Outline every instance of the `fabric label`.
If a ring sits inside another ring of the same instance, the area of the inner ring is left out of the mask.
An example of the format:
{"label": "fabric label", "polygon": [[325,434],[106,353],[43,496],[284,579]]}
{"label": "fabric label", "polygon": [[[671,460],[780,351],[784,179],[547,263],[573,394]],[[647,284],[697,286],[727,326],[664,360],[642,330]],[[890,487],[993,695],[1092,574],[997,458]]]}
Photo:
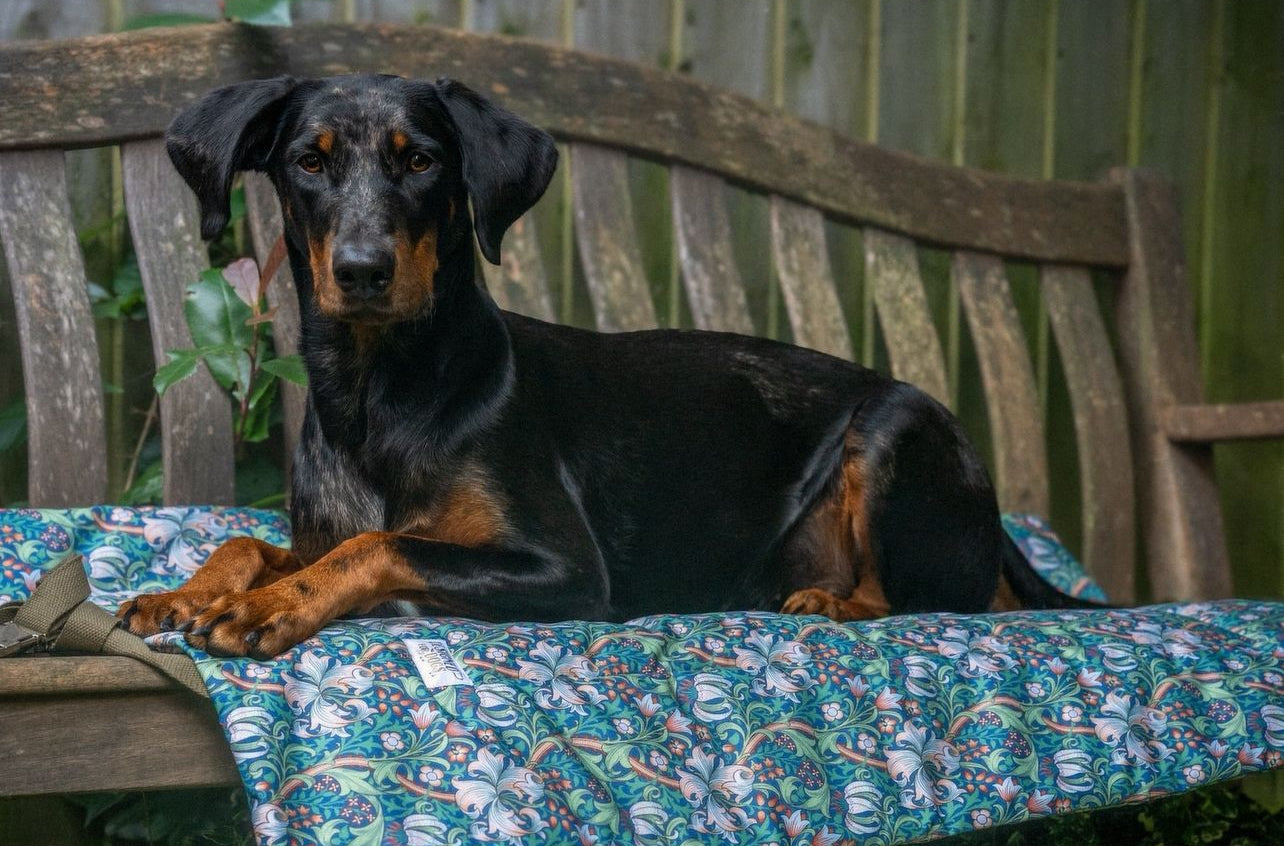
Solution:
{"label": "fabric label", "polygon": [[445,640],[437,639],[404,639],[403,641],[426,686],[431,689],[463,685],[472,686],[473,682],[462,665],[453,656]]}

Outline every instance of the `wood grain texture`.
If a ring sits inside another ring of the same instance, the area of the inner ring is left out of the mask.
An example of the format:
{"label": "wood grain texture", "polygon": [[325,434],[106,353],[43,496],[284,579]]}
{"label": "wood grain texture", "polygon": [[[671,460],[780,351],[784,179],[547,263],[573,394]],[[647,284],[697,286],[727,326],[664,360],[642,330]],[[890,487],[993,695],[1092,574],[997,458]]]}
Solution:
{"label": "wood grain texture", "polygon": [[12,44],[0,49],[0,149],[48,146],[90,146],[159,135],[176,111],[211,88],[243,79],[276,75],[321,76],[367,69],[431,78],[444,74],[458,78],[563,139],[613,147],[667,163],[676,162],[716,172],[734,184],[812,205],[837,219],[896,231],[927,242],[1038,260],[1122,266],[1128,259],[1121,198],[1117,186],[1028,180],[947,165],[862,143],[744,97],[657,69],[531,42],[427,27],[340,25],[269,28],[216,24],[91,37],[54,43]]}
{"label": "wood grain texture", "polygon": [[28,451],[28,499],[34,507],[84,506],[101,502],[105,498],[107,481],[105,426],[98,353],[83,264],[70,215],[63,153],[51,151],[0,154],[0,230],[15,302],[26,396]]}
{"label": "wood grain texture", "polygon": [[1131,261],[1120,289],[1116,310],[1121,360],[1136,458],[1142,527],[1154,600],[1181,600],[1224,597],[1231,593],[1230,570],[1210,445],[1172,442],[1162,429],[1161,411],[1175,405],[1202,404],[1203,396],[1195,339],[1193,307],[1186,281],[1178,206],[1171,186],[1154,173],[1131,169],[1115,169],[1109,178],[1124,189],[1129,223]]}
{"label": "wood grain texture", "polygon": [[627,157],[621,152],[585,145],[573,145],[571,151],[575,232],[598,330],[612,332],[656,328],[657,320],[637,242],[628,182]]}
{"label": "wood grain texture", "polygon": [[97,692],[91,682],[85,689],[96,695],[0,696],[0,755],[9,771],[23,775],[5,780],[0,795],[9,796],[113,790],[163,789],[237,784],[239,780],[228,744],[211,703],[185,691]]}
{"label": "wood grain texture", "polygon": [[786,306],[794,343],[849,360],[853,358],[851,339],[835,287],[827,252],[823,215],[817,210],[777,196],[770,197],[770,218],[773,260]]}
{"label": "wood grain texture", "polygon": [[500,267],[493,265],[484,259],[478,259],[488,291],[501,308],[549,322],[557,320],[548,285],[544,261],[536,236],[533,215],[527,214],[517,220],[503,238]]}
{"label": "wood grain texture", "polygon": [[1171,441],[1207,443],[1235,440],[1284,439],[1284,401],[1255,402],[1172,406],[1162,410],[1160,416],[1161,426]]}
{"label": "wood grain texture", "polygon": [[[200,236],[196,201],[168,160],[161,140],[128,143],[122,146],[122,168],[127,213],[146,296],[154,357],[159,366],[169,361],[166,351],[193,347],[184,313],[185,290],[210,263]],[[232,423],[230,401],[202,365],[193,376],[172,386],[161,399],[160,410],[164,474],[163,501],[167,504],[229,504],[233,502]]]}
{"label": "wood grain texture", "polygon": [[995,481],[1002,510],[1050,515],[1050,500],[1046,440],[1030,351],[1002,260],[995,256],[957,251],[952,258],[952,271],[978,356],[995,456]]}
{"label": "wood grain texture", "polygon": [[865,283],[872,287],[875,306],[891,360],[892,373],[895,378],[914,384],[944,404],[949,403],[945,363],[939,336],[931,320],[914,243],[903,237],[874,229],[865,229],[863,234],[866,263]]}
{"label": "wood grain texture", "polygon": [[725,199],[725,183],[715,175],[682,166],[675,166],[670,169],[670,191],[674,224],[683,282],[695,328],[733,332],[751,335],[755,332],[743,286],[733,252],[731,226]]}
{"label": "wood grain texture", "polygon": [[1047,265],[1041,269],[1041,290],[1063,365],[1072,407],[1079,460],[1083,535],[1082,561],[1113,601],[1127,603],[1135,600],[1135,553],[1134,480],[1125,401],[1122,384],[1087,269]]}
{"label": "wood grain texture", "polygon": [[[247,219],[254,251],[261,268],[266,265],[268,258],[284,229],[280,206],[274,187],[265,174],[247,172],[244,177]],[[282,261],[267,290],[269,306],[276,309],[273,325],[273,343],[278,357],[299,354],[300,305],[288,258]],[[294,453],[300,437],[307,396],[307,388],[281,379],[279,383],[282,402],[286,491],[288,502]]]}

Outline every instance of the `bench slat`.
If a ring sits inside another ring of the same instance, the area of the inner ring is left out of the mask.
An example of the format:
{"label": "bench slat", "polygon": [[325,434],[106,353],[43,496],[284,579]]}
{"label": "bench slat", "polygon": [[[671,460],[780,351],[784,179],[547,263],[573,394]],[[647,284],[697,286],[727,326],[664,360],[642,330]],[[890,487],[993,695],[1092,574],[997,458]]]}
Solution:
{"label": "bench slat", "polygon": [[1046,515],[1050,514],[1050,501],[1046,441],[1030,353],[1002,260],[996,256],[958,251],[953,255],[952,270],[978,355],[995,454],[996,485],[1001,509]]}
{"label": "bench slat", "polygon": [[504,309],[550,322],[556,320],[543,259],[537,239],[533,217],[528,213],[516,221],[504,236],[501,251],[501,265],[497,267],[484,259],[479,260],[488,290],[499,306]]}
{"label": "bench slat", "polygon": [[1181,442],[1208,443],[1235,440],[1284,439],[1284,400],[1240,403],[1179,405],[1168,407],[1161,416],[1162,427],[1170,440]]}
{"label": "bench slat", "polygon": [[[266,265],[272,250],[284,230],[279,201],[274,188],[266,175],[259,173],[247,173],[244,178],[248,223],[255,254],[261,269]],[[287,257],[281,263],[267,290],[268,303],[277,310],[273,323],[273,343],[278,356],[298,354],[300,318],[298,296]],[[278,384],[282,399],[284,438],[284,471],[287,493],[290,489],[293,458],[300,436],[307,395],[307,388],[281,379]]]}
{"label": "bench slat", "polygon": [[[193,344],[184,315],[185,288],[210,264],[200,234],[196,201],[171,164],[159,139],[124,144],[121,151],[126,207],[146,297],[154,355],[159,367],[168,361],[166,350],[191,348]],[[164,503],[228,504],[234,501],[231,402],[203,366],[195,374],[170,388],[160,401],[164,475]]]}
{"label": "bench slat", "polygon": [[1041,181],[958,167],[856,141],[833,130],[679,74],[526,40],[498,38],[427,26],[343,25],[265,28],[218,24],[100,36],[63,44],[17,43],[0,51],[0,148],[57,144],[90,146],[159,134],[179,107],[219,84],[286,73],[304,77],[372,70],[430,78],[447,72],[566,141],[612,146],[667,163],[675,161],[723,174],[729,181],[756,191],[779,194],[818,207],[832,219],[898,231],[925,242],[1046,261],[1121,266],[1127,261],[1122,197],[1113,185]]}
{"label": "bench slat", "polygon": [[866,267],[866,284],[872,286],[876,311],[886,342],[895,378],[914,384],[948,407],[949,401],[945,362],[939,336],[932,322],[914,243],[907,238],[867,227],[863,232]]}
{"label": "bench slat", "polygon": [[72,223],[67,191],[64,153],[57,151],[0,154],[0,229],[15,301],[26,395],[29,475],[28,498],[33,506],[58,507],[95,504],[105,499],[107,482],[106,441],[99,358],[83,263]]}
{"label": "bench slat", "polygon": [[[211,704],[186,691],[160,692],[151,691],[141,694],[129,692],[1,698],[0,703],[0,751],[10,772],[23,774],[7,781],[3,792],[8,796],[112,790],[165,789],[236,784],[239,780],[228,744]],[[182,744],[183,754],[174,755],[174,743]]]}
{"label": "bench slat", "polygon": [[1134,556],[1135,552],[1133,468],[1122,385],[1088,270],[1079,267],[1045,266],[1041,268],[1041,289],[1064,369],[1072,404],[1079,458],[1083,521],[1083,562],[1114,602],[1131,602],[1135,597]]}
{"label": "bench slat", "polygon": [[627,331],[655,328],[657,320],[637,241],[628,181],[627,157],[623,153],[587,145],[571,145],[571,158],[576,236],[598,328],[602,331]]}
{"label": "bench slat", "polygon": [[725,201],[725,182],[713,174],[676,164],[670,170],[670,189],[673,217],[683,280],[694,324],[697,328],[753,335],[754,329],[744,289],[733,254],[730,220]]}
{"label": "bench slat", "polygon": [[1144,171],[1120,168],[1111,172],[1111,181],[1123,187],[1132,255],[1119,292],[1116,313],[1121,358],[1125,364],[1141,500],[1145,521],[1147,564],[1155,600],[1229,597],[1233,586],[1210,444],[1175,443],[1162,431],[1161,411],[1173,405],[1202,404],[1203,396],[1192,303],[1185,272],[1181,220],[1174,188],[1159,176]]}
{"label": "bench slat", "polygon": [[823,215],[816,209],[773,195],[770,199],[770,218],[773,258],[795,343],[850,360],[853,356],[850,337],[835,287],[827,251]]}

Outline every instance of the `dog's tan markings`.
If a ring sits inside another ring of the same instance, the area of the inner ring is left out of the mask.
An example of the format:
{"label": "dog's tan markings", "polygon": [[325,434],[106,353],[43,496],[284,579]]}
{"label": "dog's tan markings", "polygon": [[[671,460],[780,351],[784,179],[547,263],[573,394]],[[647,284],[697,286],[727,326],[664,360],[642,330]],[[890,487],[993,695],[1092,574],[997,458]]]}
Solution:
{"label": "dog's tan markings", "polygon": [[1006,576],[1000,576],[997,590],[994,598],[991,603],[990,610],[996,612],[1021,610],[1023,606],[1013,590]]}
{"label": "dog's tan markings", "polygon": [[313,278],[313,295],[322,312],[331,315],[338,315],[343,312],[344,304],[343,294],[333,275],[332,260],[333,233],[326,233],[319,238],[308,237],[309,261]]}
{"label": "dog's tan markings", "polygon": [[229,540],[219,547],[189,581],[175,591],[160,594],[142,595],[122,605],[117,613],[131,632],[144,636],[169,628],[181,628],[201,611],[224,595],[269,585],[300,569],[304,564],[294,552],[276,547],[254,538],[242,537]]}
{"label": "dog's tan markings", "polygon": [[486,474],[477,468],[468,468],[458,475],[455,481],[424,510],[411,516],[401,529],[404,533],[470,548],[497,544],[506,537],[509,531],[504,498]]}
{"label": "dog's tan markings", "polygon": [[335,135],[333,131],[328,129],[324,129],[319,132],[315,143],[317,148],[322,152],[328,156],[332,153],[335,139]]}
{"label": "dog's tan markings", "polygon": [[397,549],[397,533],[367,532],[342,543],[312,565],[261,588],[226,595],[213,602],[198,615],[188,635],[188,641],[215,654],[274,656],[316,633],[328,621],[351,612],[364,612],[392,598],[422,596],[428,588],[424,579]]}
{"label": "dog's tan markings", "polygon": [[886,615],[890,609],[879,580],[869,536],[868,504],[871,493],[871,482],[864,458],[863,443],[858,435],[849,431],[846,437],[843,463],[834,491],[814,507],[791,540],[798,552],[811,560],[808,575],[818,586],[797,590],[785,600],[781,611],[798,614],[821,614],[840,621],[866,619]]}
{"label": "dog's tan markings", "polygon": [[417,240],[411,241],[402,232],[394,236],[395,269],[393,281],[389,289],[390,309],[396,315],[409,317],[420,313],[431,303],[434,293],[434,280],[438,267],[437,244],[437,231],[430,227]]}
{"label": "dog's tan markings", "polygon": [[391,142],[394,149],[397,153],[403,152],[409,143],[409,137],[403,130],[392,130],[391,137]]}

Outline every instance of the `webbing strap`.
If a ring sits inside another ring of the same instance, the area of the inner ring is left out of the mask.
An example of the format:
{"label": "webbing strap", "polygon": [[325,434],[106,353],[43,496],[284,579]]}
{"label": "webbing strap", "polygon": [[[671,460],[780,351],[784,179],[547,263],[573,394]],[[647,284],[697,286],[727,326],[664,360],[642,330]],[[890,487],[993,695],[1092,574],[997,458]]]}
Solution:
{"label": "webbing strap", "polygon": [[120,627],[118,619],[88,600],[90,591],[81,555],[73,554],[68,556],[44,576],[27,601],[0,607],[0,624],[16,628],[14,636],[35,635],[35,640],[28,638],[24,646],[40,645],[52,652],[96,653],[132,657],[155,668],[199,696],[208,697],[208,693],[192,659],[186,655],[153,651],[137,636]]}

